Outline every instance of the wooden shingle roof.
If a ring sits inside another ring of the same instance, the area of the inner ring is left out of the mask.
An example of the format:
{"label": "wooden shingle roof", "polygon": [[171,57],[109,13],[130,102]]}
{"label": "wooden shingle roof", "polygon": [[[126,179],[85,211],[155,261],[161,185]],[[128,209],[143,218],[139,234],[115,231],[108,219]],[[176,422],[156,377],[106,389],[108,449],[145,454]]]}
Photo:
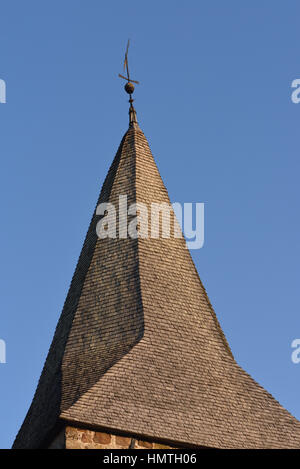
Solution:
{"label": "wooden shingle roof", "polygon": [[[184,241],[179,238],[98,239],[95,227],[100,218],[94,213],[66,300],[32,404],[14,443],[14,448],[36,448],[42,445],[59,420],[83,424],[91,428],[100,427],[126,433],[202,447],[233,448],[300,448],[300,423],[242,369],[235,362]],[[149,206],[153,202],[169,202],[169,198],[143,132],[134,123],[125,134],[104,183],[98,202],[111,202],[118,206],[118,195],[127,195],[128,203],[141,202]]]}

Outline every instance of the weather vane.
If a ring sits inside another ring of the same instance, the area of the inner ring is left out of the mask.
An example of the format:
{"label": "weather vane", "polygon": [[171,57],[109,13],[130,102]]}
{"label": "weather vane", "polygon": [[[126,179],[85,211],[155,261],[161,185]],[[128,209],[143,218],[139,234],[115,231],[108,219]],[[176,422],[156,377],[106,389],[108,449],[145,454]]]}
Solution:
{"label": "weather vane", "polygon": [[134,87],[133,83],[138,84],[139,84],[139,82],[131,79],[129,74],[128,57],[128,52],[130,41],[129,39],[128,41],[125,55],[124,66],[124,72],[126,69],[127,75],[127,77],[124,76],[120,74],[119,75],[120,78],[127,80],[127,82],[124,87],[126,92],[130,95],[134,92],[135,87]]}

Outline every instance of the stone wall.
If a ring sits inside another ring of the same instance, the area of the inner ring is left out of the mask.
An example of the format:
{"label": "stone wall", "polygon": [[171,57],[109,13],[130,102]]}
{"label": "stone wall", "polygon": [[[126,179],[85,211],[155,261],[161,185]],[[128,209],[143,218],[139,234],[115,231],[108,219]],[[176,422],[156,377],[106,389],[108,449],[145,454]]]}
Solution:
{"label": "stone wall", "polygon": [[98,431],[94,431],[67,426],[65,430],[65,435],[66,449],[130,449],[128,448],[137,449],[169,449],[173,447],[158,443],[135,439],[136,438],[122,436]]}

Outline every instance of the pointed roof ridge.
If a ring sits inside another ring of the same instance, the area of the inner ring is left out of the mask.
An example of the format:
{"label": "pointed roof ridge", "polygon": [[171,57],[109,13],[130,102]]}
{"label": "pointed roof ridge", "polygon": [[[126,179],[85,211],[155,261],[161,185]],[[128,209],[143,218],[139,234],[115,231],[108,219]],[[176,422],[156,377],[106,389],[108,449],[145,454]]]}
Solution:
{"label": "pointed roof ridge", "polygon": [[[96,226],[99,220],[95,210],[33,402],[14,444],[14,448],[36,448],[42,446],[58,423],[82,424],[90,428],[101,428],[149,438],[155,441],[165,440],[183,445],[222,448],[300,448],[300,423],[238,365],[234,359],[183,238],[156,238],[97,239]],[[144,134],[137,125],[131,125],[125,134],[104,182],[97,205],[101,202],[110,202],[117,205],[119,195],[127,194],[128,204],[140,202],[149,207],[154,202],[169,202],[168,194],[161,178]]]}

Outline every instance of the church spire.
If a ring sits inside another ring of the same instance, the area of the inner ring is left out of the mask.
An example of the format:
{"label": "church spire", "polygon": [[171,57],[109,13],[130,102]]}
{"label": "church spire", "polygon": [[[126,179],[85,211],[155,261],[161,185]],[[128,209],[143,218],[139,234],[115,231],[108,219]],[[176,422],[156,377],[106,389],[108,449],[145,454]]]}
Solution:
{"label": "church spire", "polygon": [[128,62],[128,52],[130,41],[129,39],[127,45],[127,46],[125,54],[124,65],[124,70],[126,70],[127,76],[127,77],[124,76],[120,74],[119,75],[120,78],[127,80],[127,82],[124,87],[125,91],[129,94],[130,98],[129,99],[130,106],[129,111],[129,127],[134,127],[138,125],[137,120],[136,113],[135,109],[133,105],[133,101],[132,95],[134,91],[135,88],[133,83],[139,84],[139,82],[130,78]]}
{"label": "church spire", "polygon": [[[101,217],[95,209],[34,398],[26,417],[13,445],[13,449],[48,448],[63,431],[63,445],[74,448],[73,434],[80,433],[82,448],[112,448],[119,436],[131,445],[134,440],[165,444],[175,447],[222,448],[300,448],[300,423],[236,363],[186,245],[184,237],[122,236],[98,238],[97,227]],[[125,87],[130,96],[130,125],[122,140],[105,180],[96,206],[107,204],[115,208],[116,216],[120,222],[120,202],[126,194],[128,206],[145,209],[150,214],[153,204],[165,207],[172,206],[145,136],[137,124],[132,101],[133,84],[128,71],[127,50],[125,56],[127,75]],[[170,215],[171,227],[175,222],[175,215],[172,209]]]}

